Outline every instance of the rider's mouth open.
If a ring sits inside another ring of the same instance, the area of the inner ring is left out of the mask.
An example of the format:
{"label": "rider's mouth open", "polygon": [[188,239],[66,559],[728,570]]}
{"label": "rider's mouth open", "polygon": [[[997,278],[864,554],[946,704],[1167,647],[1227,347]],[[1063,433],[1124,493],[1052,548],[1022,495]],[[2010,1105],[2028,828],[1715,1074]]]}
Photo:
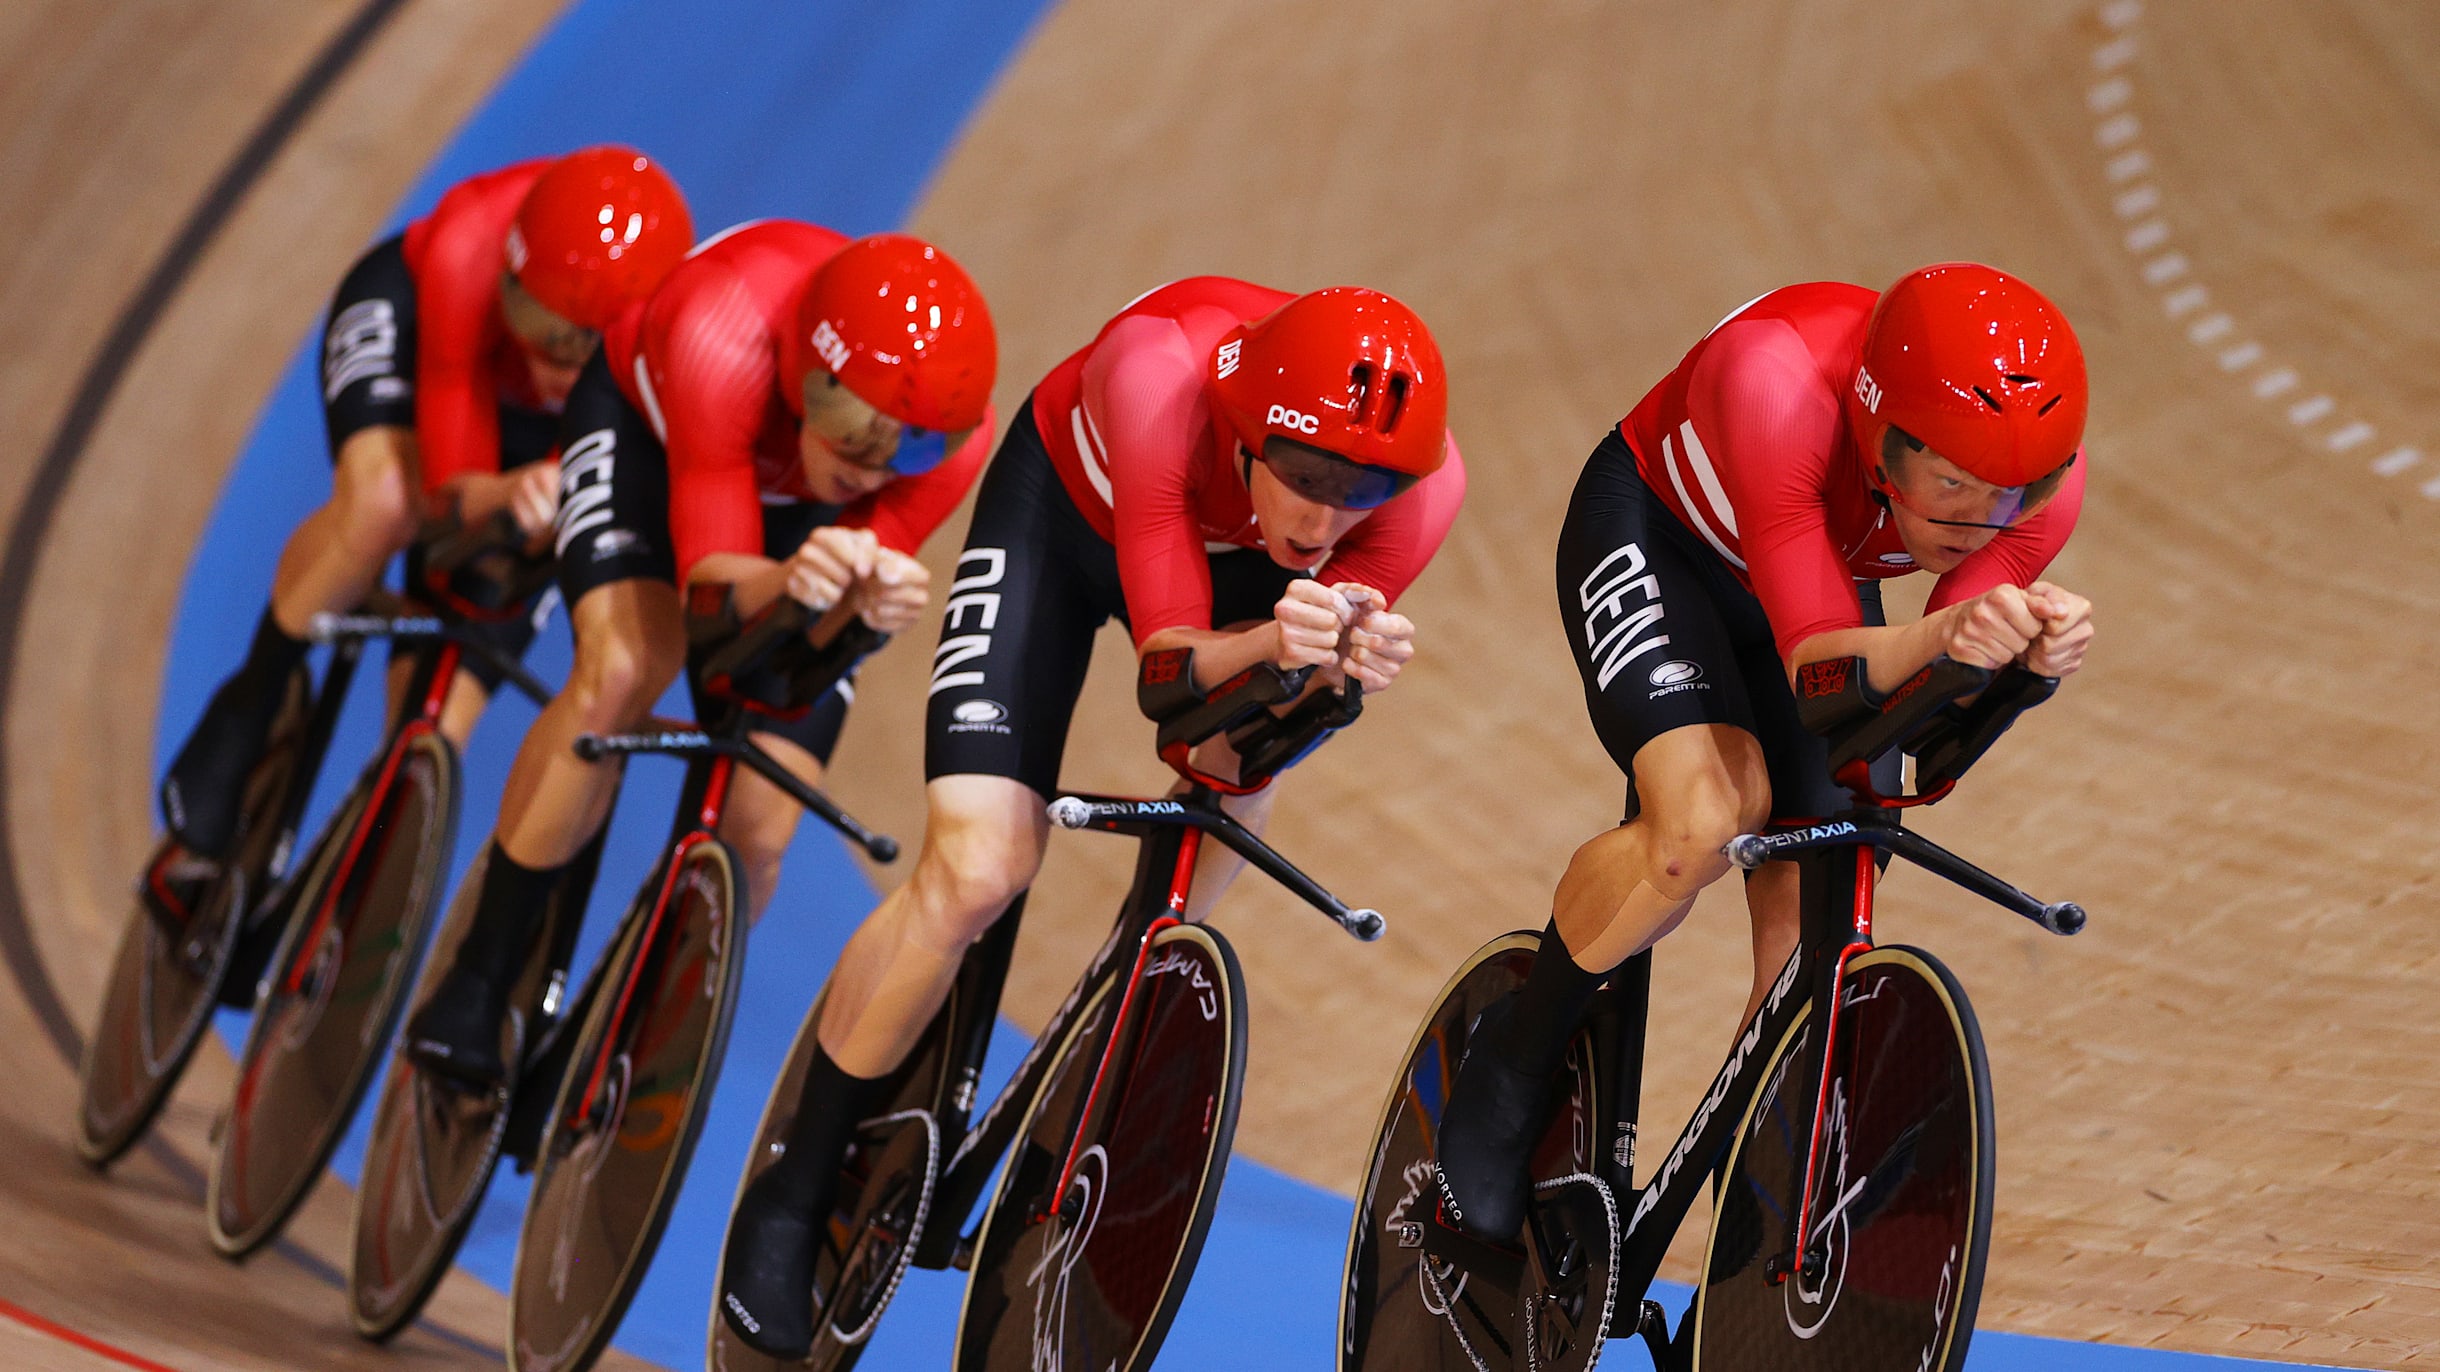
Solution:
{"label": "rider's mouth open", "polygon": [[1318,560],[1328,549],[1328,545],[1310,545],[1291,539],[1283,540],[1293,555],[1306,560]]}

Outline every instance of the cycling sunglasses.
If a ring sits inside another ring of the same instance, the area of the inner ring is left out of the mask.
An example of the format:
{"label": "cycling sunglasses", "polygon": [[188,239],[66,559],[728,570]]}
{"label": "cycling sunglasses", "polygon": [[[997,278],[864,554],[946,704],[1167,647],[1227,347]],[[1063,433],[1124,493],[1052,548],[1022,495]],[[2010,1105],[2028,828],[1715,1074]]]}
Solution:
{"label": "cycling sunglasses", "polygon": [[1414,486],[1421,478],[1417,475],[1353,461],[1327,451],[1276,435],[1265,439],[1259,460],[1298,497],[1343,510],[1366,511],[1378,508]]}

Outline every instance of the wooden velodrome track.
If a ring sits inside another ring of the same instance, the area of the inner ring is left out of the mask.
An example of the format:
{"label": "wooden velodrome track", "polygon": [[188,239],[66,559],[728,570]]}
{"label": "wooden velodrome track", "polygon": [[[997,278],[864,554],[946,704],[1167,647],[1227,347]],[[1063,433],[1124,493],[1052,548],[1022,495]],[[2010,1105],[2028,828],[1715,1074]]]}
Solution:
{"label": "wooden velodrome track", "polygon": [[[2062,943],[1913,878],[1892,884],[1883,933],[1937,949],[1974,993],[1995,1061],[2004,1139],[1986,1327],[2373,1368],[2440,1366],[2440,843],[2428,831],[2435,777],[2440,439],[2440,11],[2414,0],[2054,0],[2003,7],[1841,2],[1343,0],[1327,5],[1066,0],[1021,54],[916,217],[984,280],[1004,329],[1004,405],[1119,304],[1160,279],[1215,270],[1298,287],[1353,280],[1399,291],[1431,319],[1449,357],[1474,494],[1448,549],[1408,602],[1427,652],[1408,680],[1289,785],[1274,832],[1321,877],[1393,918],[1390,940],[1359,949],[1251,882],[1226,918],[1253,984],[1256,1040],[1241,1152],[1327,1187],[1352,1185],[1381,1088],[1421,1007],[1462,952],[1498,929],[1537,924],[1567,851],[1615,817],[1618,781],[1586,729],[1551,601],[1549,549],[1575,468],[1598,436],[1717,317],[1773,284],[1824,277],[1879,284],[1926,259],[1987,258],[2042,283],[2076,318],[2094,364],[2092,499],[2057,577],[2097,600],[2104,633],[2090,669],[1924,827],[2035,890],[2088,903],[2093,929]],[[442,140],[556,7],[548,0],[401,0],[308,110],[142,334],[118,389],[74,404],[94,358],[195,205],[363,5],[233,0],[210,6],[23,0],[0,11],[0,146],[12,240],[0,260],[0,512],[9,522],[3,791],[8,867],[0,1088],[1,1300],[176,1367],[481,1366],[496,1358],[499,1298],[461,1279],[395,1350],[358,1346],[332,1289],[346,1205],[331,1182],[281,1248],[238,1270],[209,1256],[198,1213],[208,1118],[227,1088],[226,1055],[210,1049],[158,1141],[100,1180],[70,1156],[71,1058],[151,820],[149,743],[169,617],[215,491],[263,396],[335,280]],[[1662,953],[1649,1119],[1682,1119],[1728,1031],[1746,972],[1742,915],[1715,896]],[[1124,879],[1124,845],[1062,840],[1033,904],[1009,1012],[1038,1024]],[[879,823],[916,831],[922,652],[875,663],[835,783]],[[1098,787],[1156,782],[1140,728],[1079,729],[1068,781]],[[106,1364],[0,1319],[8,1366]],[[1132,719],[1115,634],[1086,710]]]}

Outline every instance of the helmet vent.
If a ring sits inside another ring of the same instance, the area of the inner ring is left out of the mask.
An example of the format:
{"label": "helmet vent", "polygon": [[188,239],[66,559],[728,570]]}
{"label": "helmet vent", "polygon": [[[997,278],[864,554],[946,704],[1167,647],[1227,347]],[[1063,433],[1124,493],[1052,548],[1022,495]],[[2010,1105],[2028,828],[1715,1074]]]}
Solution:
{"label": "helmet vent", "polygon": [[1379,428],[1382,433],[1388,434],[1396,428],[1403,414],[1412,386],[1411,378],[1403,372],[1392,372],[1388,379],[1388,396]]}
{"label": "helmet vent", "polygon": [[1352,425],[1361,426],[1369,409],[1373,390],[1374,372],[1370,362],[1358,362],[1350,369],[1348,418]]}
{"label": "helmet vent", "polygon": [[2053,397],[2041,405],[2037,411],[2037,417],[2046,415],[2066,398],[2063,394]]}
{"label": "helmet vent", "polygon": [[2000,402],[1987,390],[1979,385],[1972,388],[1975,394],[1995,413],[2003,413],[2003,408]]}

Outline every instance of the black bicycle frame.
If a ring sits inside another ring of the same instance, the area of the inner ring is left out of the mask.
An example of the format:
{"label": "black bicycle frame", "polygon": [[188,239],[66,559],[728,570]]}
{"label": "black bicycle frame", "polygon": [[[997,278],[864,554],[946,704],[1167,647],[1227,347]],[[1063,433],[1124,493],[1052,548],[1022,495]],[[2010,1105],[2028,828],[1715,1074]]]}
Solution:
{"label": "black bicycle frame", "polygon": [[1077,1149],[1105,1099],[1108,1074],[1126,1056],[1135,1002],[1132,994],[1155,933],[1184,919],[1204,835],[1211,835],[1361,940],[1378,939],[1384,923],[1377,911],[1349,908],[1220,807],[1221,792],[1199,782],[1175,797],[1157,800],[1065,794],[1050,809],[1060,827],[1125,834],[1140,840],[1136,873],[1109,936],[1030,1046],[1008,1084],[970,1126],[969,1121],[1025,898],[1022,893],[961,966],[949,1039],[949,1088],[936,1119],[948,1158],[934,1193],[934,1214],[952,1219],[929,1227],[911,1261],[930,1269],[967,1266],[976,1236],[964,1227],[1017,1127],[1023,1106],[1039,1093],[1055,1047],[1065,1040],[1090,991],[1131,961],[1138,975],[1129,977],[1117,1012],[1096,1036],[1096,1075],[1066,1132],[1071,1140],[1060,1184],[1048,1193],[1064,1196]]}

